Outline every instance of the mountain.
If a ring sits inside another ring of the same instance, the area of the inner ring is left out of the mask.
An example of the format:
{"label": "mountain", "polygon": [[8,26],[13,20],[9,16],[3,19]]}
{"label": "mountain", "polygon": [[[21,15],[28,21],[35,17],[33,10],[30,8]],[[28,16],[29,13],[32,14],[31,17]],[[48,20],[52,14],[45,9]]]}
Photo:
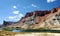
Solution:
{"label": "mountain", "polygon": [[3,21],[3,23],[2,27],[6,27],[17,23],[19,22],[15,22],[7,21]]}
{"label": "mountain", "polygon": [[22,19],[17,22],[19,23],[14,23],[10,25],[6,24],[9,25],[4,27],[9,27],[11,28],[14,27],[14,28],[19,27],[25,29],[34,29],[45,28],[52,29],[56,29],[60,30],[60,5],[59,7],[51,9],[52,10],[46,10],[42,11],[40,10],[32,12],[28,12],[25,16],[21,18]]}

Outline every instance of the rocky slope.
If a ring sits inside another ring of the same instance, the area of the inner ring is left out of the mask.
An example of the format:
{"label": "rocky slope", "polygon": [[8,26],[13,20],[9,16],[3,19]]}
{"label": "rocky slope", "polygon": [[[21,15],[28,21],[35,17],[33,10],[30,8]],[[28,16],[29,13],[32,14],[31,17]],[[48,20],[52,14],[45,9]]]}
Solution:
{"label": "rocky slope", "polygon": [[7,21],[3,21],[3,25],[1,25],[1,27],[5,27],[16,24],[17,23],[19,22],[15,22]]}
{"label": "rocky slope", "polygon": [[7,26],[8,27],[15,27],[13,28],[18,27],[20,27],[24,29],[32,29],[45,28],[52,29],[56,29],[56,28],[60,30],[60,7],[56,8],[54,8],[50,10],[41,11],[37,11],[31,12],[26,14],[24,18],[23,16],[20,21],[17,23],[16,24]]}

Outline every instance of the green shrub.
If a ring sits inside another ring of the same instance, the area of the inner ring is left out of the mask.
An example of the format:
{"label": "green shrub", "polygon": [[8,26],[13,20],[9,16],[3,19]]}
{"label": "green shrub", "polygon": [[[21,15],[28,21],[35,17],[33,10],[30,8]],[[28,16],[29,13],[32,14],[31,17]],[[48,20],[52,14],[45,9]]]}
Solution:
{"label": "green shrub", "polygon": [[22,27],[17,27],[14,29],[20,30],[21,28]]}

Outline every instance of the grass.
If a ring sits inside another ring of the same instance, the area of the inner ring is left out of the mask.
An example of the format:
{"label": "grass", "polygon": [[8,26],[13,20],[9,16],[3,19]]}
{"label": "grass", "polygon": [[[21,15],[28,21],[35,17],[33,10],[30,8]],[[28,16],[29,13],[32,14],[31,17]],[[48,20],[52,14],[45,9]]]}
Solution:
{"label": "grass", "polygon": [[5,35],[3,34],[7,35],[11,35],[12,36],[16,34],[16,33],[10,31],[6,31],[2,30],[4,31],[0,31],[0,35]]}
{"label": "grass", "polygon": [[[37,29],[32,29],[22,30],[22,32],[49,32],[56,33],[60,33],[60,30],[52,30],[44,28],[41,28]],[[11,31],[15,29],[20,30],[22,29],[18,27],[16,28],[3,28],[3,30],[7,31]]]}
{"label": "grass", "polygon": [[[0,36],[10,36],[8,35],[12,36],[16,36],[14,35],[19,34],[25,36],[26,35],[27,36],[28,33],[30,36],[32,35],[39,36],[43,35],[41,36],[49,36],[50,33],[51,36],[55,36],[53,35],[57,33],[53,33],[45,32],[17,32],[19,33],[15,32],[14,32],[2,30],[1,32],[0,30]],[[58,32],[58,34],[59,34],[59,33]]]}

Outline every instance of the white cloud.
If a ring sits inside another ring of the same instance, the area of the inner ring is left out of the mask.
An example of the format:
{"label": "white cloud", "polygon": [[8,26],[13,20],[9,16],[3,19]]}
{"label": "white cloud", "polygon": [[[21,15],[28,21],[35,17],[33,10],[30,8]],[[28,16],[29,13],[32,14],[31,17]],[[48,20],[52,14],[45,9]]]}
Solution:
{"label": "white cloud", "polygon": [[18,21],[18,18],[15,16],[9,16],[8,19],[8,21]]}
{"label": "white cloud", "polygon": [[11,19],[15,19],[15,16],[10,16],[7,18]]}
{"label": "white cloud", "polygon": [[17,9],[16,8],[18,7],[14,5],[13,8]]}
{"label": "white cloud", "polygon": [[57,0],[47,0],[48,3],[56,1]]}
{"label": "white cloud", "polygon": [[18,16],[20,18],[24,16],[24,15],[20,13]]}
{"label": "white cloud", "polygon": [[31,6],[36,7],[38,7],[34,4],[31,4]]}
{"label": "white cloud", "polygon": [[[19,13],[19,10],[18,13],[16,12],[13,13],[13,14],[16,14],[15,16],[10,16],[8,18],[10,21],[17,21],[19,20],[24,16],[22,13]],[[16,13],[17,13],[17,14]]]}
{"label": "white cloud", "polygon": [[13,11],[13,14],[19,14],[20,11]]}

